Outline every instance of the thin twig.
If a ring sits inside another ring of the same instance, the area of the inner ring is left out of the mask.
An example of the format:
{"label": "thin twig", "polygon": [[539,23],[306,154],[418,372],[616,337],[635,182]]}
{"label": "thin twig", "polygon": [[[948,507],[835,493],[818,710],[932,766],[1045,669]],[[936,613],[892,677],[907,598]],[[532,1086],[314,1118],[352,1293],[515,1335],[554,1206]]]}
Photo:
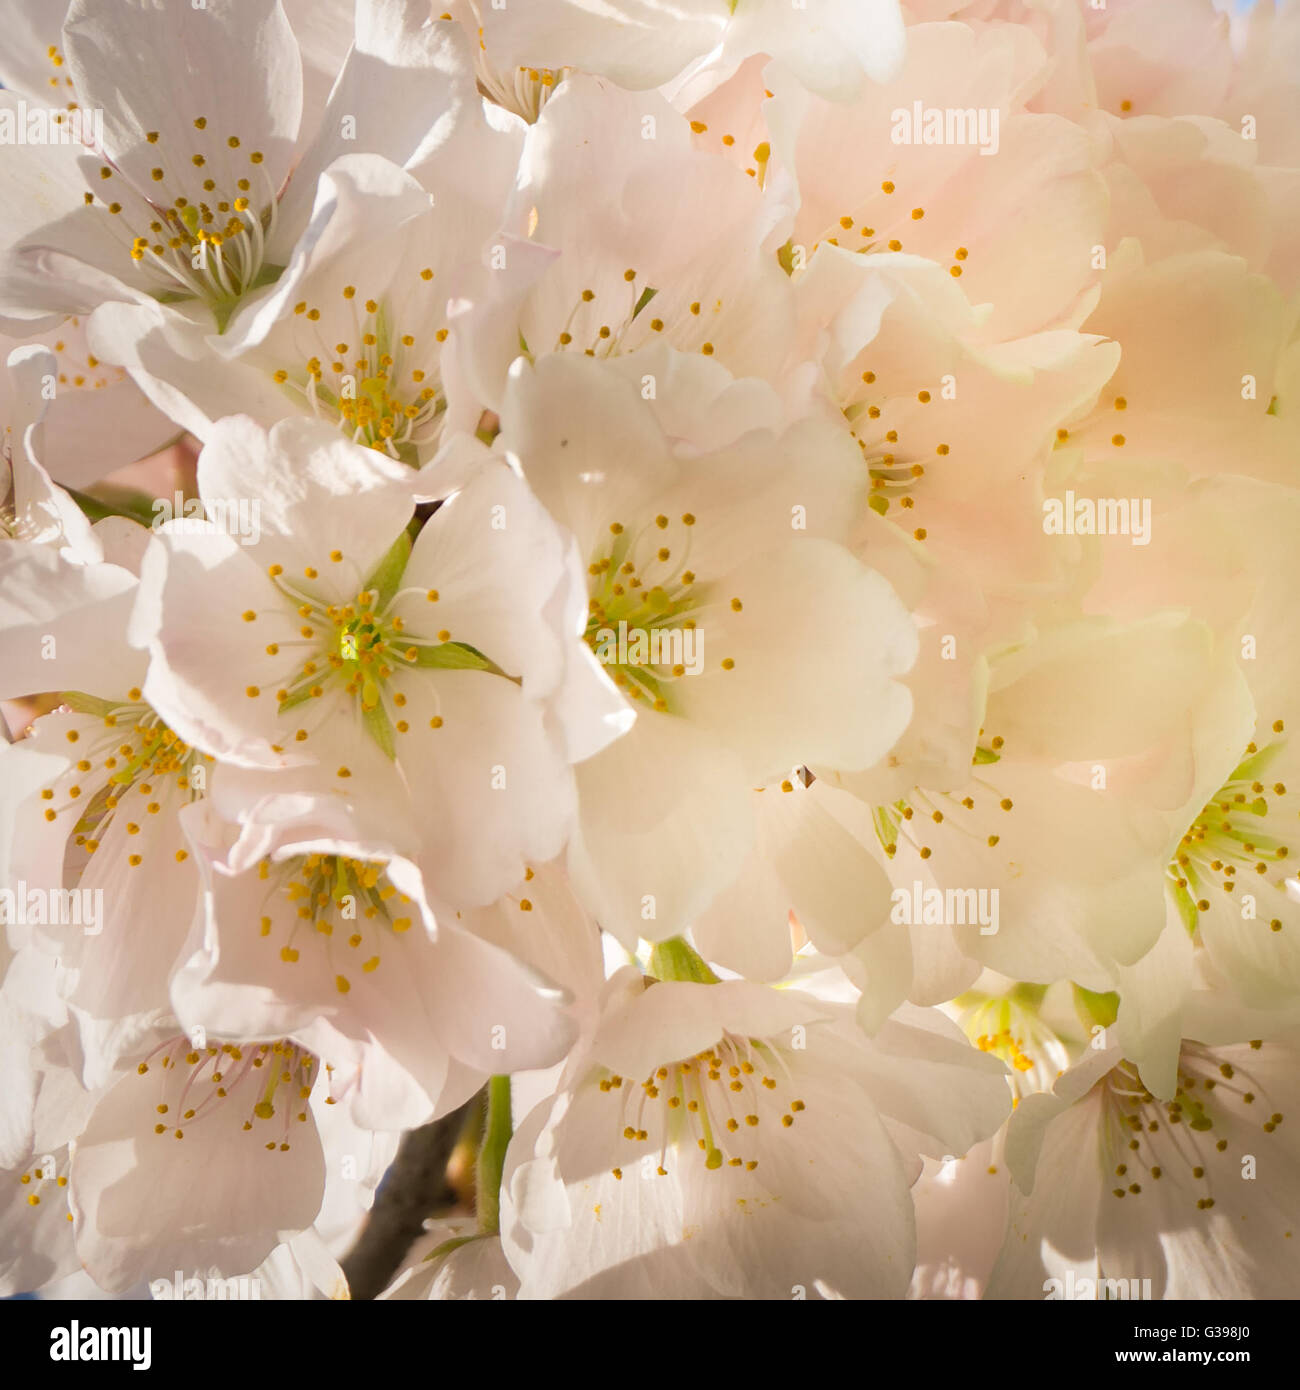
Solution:
{"label": "thin twig", "polygon": [[477,1096],[458,1109],[404,1136],[393,1162],[382,1181],[365,1227],[354,1246],[341,1263],[354,1300],[372,1300],[388,1286],[415,1240],[422,1234],[424,1220],[455,1201],[446,1179],[446,1168],[468,1117],[480,1101]]}

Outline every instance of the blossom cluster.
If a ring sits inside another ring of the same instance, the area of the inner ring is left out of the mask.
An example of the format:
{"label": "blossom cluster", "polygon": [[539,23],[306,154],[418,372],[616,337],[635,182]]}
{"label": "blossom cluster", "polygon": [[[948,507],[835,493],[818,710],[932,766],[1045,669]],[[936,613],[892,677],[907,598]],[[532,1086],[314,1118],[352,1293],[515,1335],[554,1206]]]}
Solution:
{"label": "blossom cluster", "polygon": [[405,1134],[454,1121],[461,1178],[392,1277],[387,1298],[1300,1297],[1300,765],[1300,296],[1300,6],[1282,0],[654,0],[4,0],[0,5],[0,692],[9,722],[0,754],[0,1291],[171,1296],[243,1278],[276,1297],[349,1296],[343,1266]]}

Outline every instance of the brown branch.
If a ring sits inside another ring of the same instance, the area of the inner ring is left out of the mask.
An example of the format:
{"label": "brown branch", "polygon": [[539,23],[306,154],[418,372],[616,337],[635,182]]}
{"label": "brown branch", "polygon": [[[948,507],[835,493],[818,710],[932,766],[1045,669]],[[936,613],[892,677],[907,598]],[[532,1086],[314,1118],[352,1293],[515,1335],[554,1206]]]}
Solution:
{"label": "brown branch", "polygon": [[380,1184],[372,1210],[356,1243],[341,1263],[354,1300],[373,1300],[394,1278],[414,1241],[421,1235],[425,1219],[455,1204],[456,1197],[447,1180],[447,1164],[464,1131],[467,1119],[479,1109],[478,1095],[458,1109],[404,1136],[394,1160]]}

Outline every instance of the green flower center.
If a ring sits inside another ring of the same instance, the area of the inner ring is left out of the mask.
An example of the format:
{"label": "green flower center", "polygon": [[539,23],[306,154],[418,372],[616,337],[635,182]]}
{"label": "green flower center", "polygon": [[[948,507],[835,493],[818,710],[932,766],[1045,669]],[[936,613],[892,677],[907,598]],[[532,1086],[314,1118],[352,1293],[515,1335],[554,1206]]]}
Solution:
{"label": "green flower center", "polygon": [[[408,697],[399,686],[401,677],[423,669],[480,670],[502,675],[501,670],[469,644],[452,640],[452,632],[442,627],[433,636],[408,632],[404,618],[393,609],[397,601],[419,592],[431,609],[441,598],[436,589],[399,588],[411,549],[410,535],[403,532],[378,567],[348,602],[322,593],[321,573],[314,565],[304,568],[302,579],[290,578],[281,564],[271,564],[266,570],[275,590],[299,624],[295,638],[272,641],[264,649],[269,656],[285,655],[292,663],[275,694],[279,714],[287,715],[331,694],[353,701],[365,727],[389,758],[395,757],[395,735],[410,732],[403,712]],[[328,552],[331,566],[348,563],[341,549]],[[294,733],[295,742],[306,742],[310,730],[299,726]],[[244,691],[249,698],[261,698],[263,690],[251,684]],[[258,622],[258,612],[249,609],[240,616],[248,623]],[[444,721],[435,713],[429,727],[439,729]],[[339,777],[352,775],[341,767]]]}
{"label": "green flower center", "polygon": [[[674,683],[705,671],[703,620],[716,600],[712,586],[701,584],[689,564],[695,515],[685,512],[676,526],[663,513],[633,535],[618,521],[609,526],[611,539],[607,547],[600,547],[588,566],[589,588],[588,617],[584,638],[611,673],[611,678],[629,700],[646,703],[658,712],[680,712],[674,696]],[[716,664],[725,672],[735,668],[735,660],[725,656]],[[743,610],[740,598],[729,600],[734,613]]]}
{"label": "green flower center", "polygon": [[[40,792],[42,814],[48,822],[68,814],[74,815],[73,844],[88,857],[99,851],[115,822],[121,819],[127,834],[120,844],[131,869],[144,865],[144,827],[156,816],[174,826],[176,810],[203,794],[207,764],[214,760],[183,742],[141,698],[141,690],[132,688],[125,701],[105,700],[79,692],[65,692],[63,702],[79,713],[95,716],[102,721],[102,729],[95,733],[70,728],[64,736],[80,755],[72,767]],[[174,859],[181,863],[189,856],[177,831]]]}
{"label": "green flower center", "polygon": [[[1294,799],[1283,782],[1263,780],[1268,768],[1285,746],[1285,740],[1275,740],[1260,747],[1252,740],[1241,763],[1190,826],[1167,870],[1168,889],[1190,934],[1196,931],[1200,914],[1210,911],[1212,892],[1250,892],[1251,873],[1282,889],[1285,874],[1268,879],[1289,856],[1289,845],[1277,835],[1295,810]],[[1274,917],[1269,924],[1274,932],[1282,930],[1282,921]],[[1275,733],[1284,732],[1280,719],[1272,726]]]}
{"label": "green flower center", "polygon": [[110,163],[102,164],[84,203],[104,209],[129,239],[129,259],[158,285],[155,295],[162,303],[199,299],[208,304],[222,332],[243,295],[276,280],[284,268],[266,264],[266,247],[276,228],[278,197],[261,150],[248,151],[239,135],[215,131],[204,116],[198,116],[184,148],[165,149],[160,132],[146,132],[146,141],[158,149],[148,182],[138,189]]}
{"label": "green flower center", "polygon": [[[345,309],[329,311],[330,337],[322,328],[322,309],[303,299],[293,307],[295,334],[303,355],[298,363],[275,370],[272,378],[318,417],[338,426],[355,441],[416,467],[423,448],[438,438],[447,404],[440,377],[440,347],[449,334],[445,326],[419,337],[395,330],[389,299],[360,298],[354,285],[342,289]],[[427,295],[435,272],[425,267],[410,290],[414,302]]]}
{"label": "green flower center", "polygon": [[[383,949],[392,942],[389,933],[402,934],[412,928],[411,900],[389,881],[383,864],[344,856],[313,853],[277,864],[265,859],[258,866],[259,877],[272,883],[268,896],[287,901],[293,912],[277,953],[281,962],[291,965],[299,961],[302,940],[312,941],[328,954],[339,994],[347,994],[357,973],[372,974],[380,968]],[[274,946],[276,935],[276,916],[262,915],[258,934]]]}

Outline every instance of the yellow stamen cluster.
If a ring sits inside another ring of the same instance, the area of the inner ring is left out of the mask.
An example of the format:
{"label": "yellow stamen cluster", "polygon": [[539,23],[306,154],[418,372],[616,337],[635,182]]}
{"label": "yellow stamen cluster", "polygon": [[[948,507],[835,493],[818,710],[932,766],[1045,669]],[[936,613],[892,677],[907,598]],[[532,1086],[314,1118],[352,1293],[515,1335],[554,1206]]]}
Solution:
{"label": "yellow stamen cluster", "polygon": [[141,828],[153,817],[172,831],[168,854],[176,863],[189,858],[175,817],[182,806],[202,795],[204,777],[200,770],[213,759],[188,746],[140,698],[141,692],[134,688],[120,704],[105,703],[99,730],[68,729],[64,737],[81,754],[73,765],[39,793],[41,816],[50,823],[70,814],[76,818],[70,830],[75,846],[90,857],[110,840],[132,869],[142,867],[147,856],[143,846],[151,840]]}
{"label": "yellow stamen cluster", "polygon": [[[918,206],[907,209],[893,198],[898,190],[894,181],[888,179],[881,182],[878,193],[869,194],[856,210],[841,215],[813,242],[813,251],[822,243],[850,250],[861,255],[886,252],[897,253],[905,250],[901,236],[886,236],[878,229],[891,227],[898,231],[908,223],[919,224],[926,218],[926,209]],[[970,253],[966,246],[958,246],[952,251],[949,273],[953,278],[960,278]],[[938,251],[928,248],[908,247],[912,250],[938,259]]]}
{"label": "yellow stamen cluster", "polygon": [[1024,1037],[1014,1038],[1009,1030],[1004,1029],[995,1034],[980,1034],[976,1040],[976,1045],[981,1052],[991,1052],[1004,1057],[1016,1071],[1023,1072],[1031,1070],[1035,1064],[1032,1057],[1024,1051]]}
{"label": "yellow stamen cluster", "polygon": [[[184,1140],[229,1100],[245,1117],[241,1132],[252,1133],[267,1151],[289,1152],[291,1125],[308,1121],[308,1104],[318,1073],[316,1057],[288,1040],[257,1044],[198,1044],[185,1037],[174,1038],[154,1049],[136,1068],[138,1076],[155,1078],[142,1084],[150,1094],[153,1134]],[[269,1127],[265,1124],[279,1116],[279,1124]]]}
{"label": "yellow stamen cluster", "polygon": [[[1102,1136],[1116,1199],[1142,1196],[1146,1183],[1171,1182],[1199,1212],[1215,1207],[1214,1180],[1216,1173],[1228,1191],[1236,1191],[1241,1178],[1239,1156],[1229,1153],[1229,1140],[1221,1134],[1229,1120],[1257,1125],[1264,1134],[1273,1134],[1285,1118],[1268,1099],[1267,1088],[1242,1066],[1232,1064],[1196,1043],[1185,1043],[1181,1054],[1177,1089],[1173,1101],[1160,1101],[1145,1087],[1134,1064],[1124,1060],[1099,1085]],[[1249,1046],[1258,1052],[1263,1043],[1254,1040]]]}
{"label": "yellow stamen cluster", "polygon": [[[1290,852],[1284,823],[1295,820],[1295,799],[1282,782],[1269,778],[1266,771],[1283,746],[1277,737],[1262,748],[1252,740],[1240,764],[1185,833],[1166,874],[1169,890],[1189,927],[1193,927],[1199,915],[1210,911],[1215,893],[1247,895],[1261,879],[1283,892]],[[1279,917],[1260,918],[1274,932],[1280,932],[1285,922]],[[1271,726],[1274,736],[1285,733],[1280,719]]]}
{"label": "yellow stamen cluster", "polygon": [[[316,567],[306,567],[301,579],[290,576],[283,565],[271,564],[266,571],[282,602],[267,616],[248,609],[239,614],[243,621],[256,623],[269,615],[277,625],[293,624],[293,635],[282,635],[279,626],[268,634],[277,639],[265,644],[267,656],[284,655],[291,664],[274,690],[250,684],[244,693],[251,699],[275,697],[281,716],[310,709],[314,702],[323,701],[321,719],[336,711],[333,701],[340,694],[354,703],[381,745],[391,756],[394,736],[411,733],[409,721],[402,716],[408,697],[393,684],[393,676],[418,668],[434,650],[452,640],[451,630],[439,628],[435,637],[409,633],[402,617],[392,612],[393,601],[412,591],[400,590],[385,601],[376,589],[358,589],[351,601],[337,602]],[[311,718],[297,714],[293,741],[303,743],[309,739]],[[334,547],[328,551],[330,566],[349,564],[344,550]],[[443,726],[439,713],[429,723],[434,729]],[[437,590],[427,591],[429,603],[437,603]],[[338,777],[350,777],[350,769],[339,768]],[[287,744],[276,743],[272,750],[283,753]]]}
{"label": "yellow stamen cluster", "polygon": [[[874,370],[864,370],[843,389],[842,412],[863,457],[870,482],[869,504],[880,516],[887,516],[894,504],[909,514],[907,522],[914,540],[926,541],[929,528],[913,524],[919,519],[912,514],[926,493],[921,481],[936,458],[948,458],[952,447],[939,436],[939,417],[915,410],[915,406],[931,406],[935,396],[929,386],[903,388],[901,383],[881,382]],[[905,431],[910,443],[900,442]]]}
{"label": "yellow stamen cluster", "polygon": [[[294,306],[292,317],[298,357],[294,365],[275,369],[273,379],[322,418],[337,424],[356,442],[413,464],[420,462],[419,450],[437,439],[447,403],[441,385],[440,353],[449,331],[444,327],[422,336],[396,330],[388,296],[364,296],[351,284],[341,290],[341,304],[324,310],[304,299]],[[425,266],[413,280],[402,314],[414,322],[426,323],[439,315],[434,270]]]}
{"label": "yellow stamen cluster", "polygon": [[[695,631],[719,601],[689,566],[696,515],[685,511],[675,518],[660,513],[633,532],[619,520],[609,524],[609,542],[599,547],[588,566],[589,596],[585,640],[610,668],[612,680],[631,701],[643,702],[659,712],[673,712],[672,685],[687,676],[687,666],[676,658],[685,654],[686,633],[696,633],[690,640],[702,648],[704,631]],[[642,634],[647,644],[657,641],[659,657],[618,662],[609,634],[616,634],[623,623],[631,644],[633,634]],[[726,605],[733,614],[743,612],[742,598],[732,595]],[[715,664],[722,671],[734,670],[736,660],[726,655]]]}
{"label": "yellow stamen cluster", "polygon": [[478,29],[479,41],[475,54],[476,73],[480,89],[496,104],[516,114],[531,124],[536,122],[547,102],[572,71],[568,66],[556,69],[519,66],[511,70],[500,71],[493,64],[485,41],[484,30]]}
{"label": "yellow stamen cluster", "polygon": [[[930,860],[935,846],[924,832],[926,825],[940,826],[950,819],[956,832],[990,849],[998,845],[1002,836],[974,827],[989,803],[995,803],[1000,813],[1009,814],[1015,810],[1013,799],[999,795],[995,786],[982,777],[974,777],[974,784],[958,796],[956,792],[937,793],[918,787],[896,802],[875,807],[873,817],[877,838],[889,859],[895,856],[900,838],[912,846],[922,860]],[[1001,736],[988,737],[982,728],[972,764],[978,767],[996,763],[1001,758],[1004,740]]]}
{"label": "yellow stamen cluster", "polygon": [[712,357],[718,351],[719,321],[725,301],[717,295],[701,297],[698,293],[670,285],[648,285],[635,267],[622,271],[622,286],[616,286],[613,295],[583,288],[550,347],[554,352],[579,351],[592,358],[607,358],[622,355],[662,338],[680,350]]}
{"label": "yellow stamen cluster", "polygon": [[29,1211],[50,1210],[63,1211],[68,1222],[74,1219],[68,1208],[67,1194],[68,1178],[57,1172],[57,1164],[52,1167],[43,1166],[49,1159],[43,1159],[42,1164],[23,1171],[18,1175],[17,1182],[24,1191],[25,1204]]}
{"label": "yellow stamen cluster", "polygon": [[383,950],[392,943],[387,933],[401,934],[411,929],[416,911],[410,899],[389,881],[383,864],[341,856],[314,853],[279,863],[264,859],[258,866],[259,877],[269,883],[258,930],[283,964],[297,964],[303,949],[325,951],[338,994],[349,993],[358,974],[371,975],[380,968]]}
{"label": "yellow stamen cluster", "polygon": [[86,192],[85,203],[102,207],[112,219],[111,229],[133,263],[171,293],[209,302],[223,326],[236,300],[259,282],[268,241],[275,232],[278,196],[261,150],[246,150],[239,134],[217,132],[203,115],[192,120],[192,132],[181,148],[165,152],[160,132],[146,132],[146,141],[159,149],[145,185],[138,188],[110,163],[100,166],[99,193]]}
{"label": "yellow stamen cluster", "polygon": [[[649,1146],[644,1153],[658,1152],[657,1174],[667,1176],[670,1148],[681,1158],[695,1149],[702,1153],[704,1170],[739,1169],[752,1173],[758,1166],[758,1158],[744,1156],[745,1137],[764,1124],[784,1134],[807,1108],[802,1098],[785,1099],[791,1088],[787,1070],[771,1043],[725,1034],[718,1043],[691,1058],[660,1065],[638,1085],[617,1074],[605,1072],[596,1082],[601,1093],[618,1098],[620,1131],[625,1142]],[[621,1168],[614,1168],[614,1177],[622,1177]]]}

